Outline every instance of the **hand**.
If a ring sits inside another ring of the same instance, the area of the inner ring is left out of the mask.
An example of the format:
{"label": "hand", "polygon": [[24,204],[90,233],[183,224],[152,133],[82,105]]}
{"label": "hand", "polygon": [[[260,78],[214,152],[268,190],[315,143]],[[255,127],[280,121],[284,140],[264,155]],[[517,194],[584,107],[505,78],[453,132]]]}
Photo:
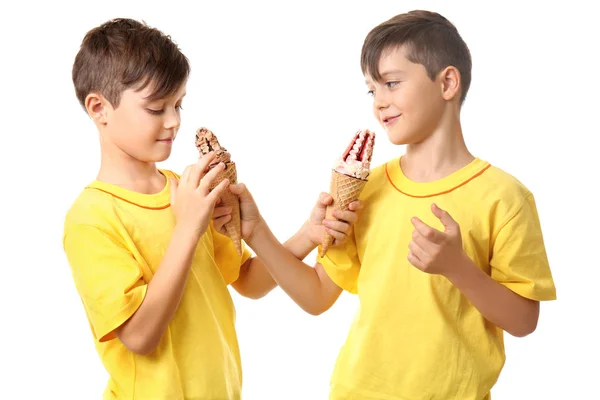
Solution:
{"label": "hand", "polygon": [[320,245],[322,241],[324,232],[327,231],[334,239],[332,246],[342,245],[345,242],[352,226],[358,219],[357,211],[363,208],[363,203],[359,200],[353,202],[349,204],[349,210],[345,211],[337,210],[333,210],[333,215],[337,220],[329,220],[325,219],[327,206],[333,203],[333,198],[328,193],[321,193],[305,225],[306,227],[309,240],[316,246]]}
{"label": "hand", "polygon": [[235,195],[239,197],[240,201],[241,229],[242,238],[247,239],[252,236],[257,226],[264,222],[256,204],[251,194],[243,183],[236,184],[233,184],[229,186],[230,191]]}
{"label": "hand", "polygon": [[210,163],[214,157],[214,152],[210,154],[198,160],[197,164],[189,165],[184,171],[179,182],[171,178],[171,204],[177,225],[199,237],[205,232],[213,213],[214,206],[224,190],[228,187],[229,183],[227,179],[223,180],[220,184],[211,191],[209,188],[216,175],[225,169],[222,162],[207,172]]}
{"label": "hand", "polygon": [[232,217],[231,215],[232,209],[231,207],[223,206],[219,207],[220,202],[221,204],[221,199],[218,199],[215,207],[213,211],[212,217],[214,229],[218,232],[225,234],[227,233],[224,225],[230,221]]}
{"label": "hand", "polygon": [[422,271],[432,274],[438,274],[446,276],[453,273],[459,268],[464,265],[466,255],[462,247],[462,239],[459,225],[447,212],[441,209],[434,203],[431,208],[434,215],[441,221],[445,228],[443,232],[431,227],[423,222],[417,217],[413,217],[411,221],[415,228],[412,235],[412,240],[409,244],[409,251],[408,259],[411,264]]}

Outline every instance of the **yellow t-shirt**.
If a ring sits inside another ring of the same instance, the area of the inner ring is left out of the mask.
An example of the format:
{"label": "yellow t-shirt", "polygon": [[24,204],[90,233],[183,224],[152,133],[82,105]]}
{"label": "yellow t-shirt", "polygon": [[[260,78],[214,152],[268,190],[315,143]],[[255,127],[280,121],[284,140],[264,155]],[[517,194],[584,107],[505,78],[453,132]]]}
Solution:
{"label": "yellow t-shirt", "polygon": [[[227,286],[238,278],[240,266],[251,256],[246,248],[240,258],[231,240],[210,227],[199,241],[180,304],[156,350],[146,357],[129,351],[116,337],[114,331],[134,313],[143,301],[147,286],[157,269],[171,239],[175,221],[170,206],[170,186],[168,180],[166,186],[157,194],[142,194],[96,180],[85,188],[69,210],[65,219],[63,243],[77,290],[83,303],[99,356],[110,377],[103,399],[181,400],[202,399],[227,400],[240,398],[242,377],[239,349],[235,328],[235,309]],[[172,171],[160,170],[164,176],[179,178]]]}
{"label": "yellow t-shirt", "polygon": [[448,212],[460,224],[464,250],[478,266],[494,279],[520,295],[534,300],[553,300],[556,295],[533,196],[516,178],[480,159],[476,159],[460,170],[436,182],[420,183],[409,180],[403,173],[397,158],[374,169],[360,197],[365,205],[346,245],[330,249],[324,259],[317,258],[333,281],[342,288],[359,296],[360,306],[339,356],[332,376],[330,399],[433,400],[481,400],[490,398],[490,390],[497,380],[505,360],[503,331],[486,320],[444,276],[423,273],[407,261],[413,227],[411,217],[416,216],[432,227],[442,231],[444,227],[430,209],[433,202]]}

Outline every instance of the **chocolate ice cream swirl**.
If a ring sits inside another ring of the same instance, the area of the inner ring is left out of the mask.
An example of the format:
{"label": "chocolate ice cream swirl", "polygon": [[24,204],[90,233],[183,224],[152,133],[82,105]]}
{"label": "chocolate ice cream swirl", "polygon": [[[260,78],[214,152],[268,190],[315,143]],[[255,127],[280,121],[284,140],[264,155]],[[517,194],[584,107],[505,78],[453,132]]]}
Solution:
{"label": "chocolate ice cream swirl", "polygon": [[196,137],[196,146],[200,152],[201,155],[205,155],[212,151],[215,152],[215,157],[210,166],[214,166],[223,161],[226,164],[231,162],[231,156],[229,152],[223,147],[219,143],[217,138],[212,131],[204,127],[197,130]]}

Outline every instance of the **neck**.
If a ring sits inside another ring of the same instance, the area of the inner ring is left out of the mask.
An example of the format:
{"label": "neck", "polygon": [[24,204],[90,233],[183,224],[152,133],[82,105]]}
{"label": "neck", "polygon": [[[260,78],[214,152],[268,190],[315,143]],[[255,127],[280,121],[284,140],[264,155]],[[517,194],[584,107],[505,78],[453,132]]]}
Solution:
{"label": "neck", "polygon": [[137,192],[149,194],[159,192],[163,188],[165,183],[164,178],[157,168],[155,162],[145,162],[136,159],[115,146],[101,141],[101,157],[100,168],[96,179],[108,183],[129,189]]}
{"label": "neck", "polygon": [[448,112],[443,116],[435,130],[424,140],[418,143],[408,144],[406,148],[406,153],[401,160],[401,166],[405,175],[410,179],[419,182],[426,182],[440,179],[460,169],[470,163],[475,157],[469,152],[465,143],[458,113]]}

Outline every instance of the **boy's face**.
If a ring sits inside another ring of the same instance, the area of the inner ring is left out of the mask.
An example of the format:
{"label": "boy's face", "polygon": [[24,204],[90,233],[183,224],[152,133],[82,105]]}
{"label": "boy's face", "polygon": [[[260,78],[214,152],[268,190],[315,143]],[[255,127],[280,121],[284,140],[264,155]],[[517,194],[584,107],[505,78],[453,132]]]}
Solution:
{"label": "boy's face", "polygon": [[379,62],[379,70],[382,78],[380,82],[375,81],[370,75],[365,76],[369,92],[374,97],[373,106],[374,116],[384,128],[391,142],[395,144],[413,144],[421,142],[434,132],[441,118],[445,102],[442,96],[442,85],[438,76],[434,82],[430,79],[423,65],[412,63],[405,57],[405,51],[402,47],[398,49],[390,49],[383,52]]}
{"label": "boy's face", "polygon": [[137,92],[133,89],[124,90],[119,105],[115,110],[107,101],[103,133],[103,139],[108,146],[137,160],[145,162],[159,162],[168,158],[171,152],[173,141],[177,134],[181,122],[180,113],[182,101],[186,91],[185,82],[173,95],[157,100],[149,101],[145,98],[152,92],[152,85],[148,85],[145,89]]}

